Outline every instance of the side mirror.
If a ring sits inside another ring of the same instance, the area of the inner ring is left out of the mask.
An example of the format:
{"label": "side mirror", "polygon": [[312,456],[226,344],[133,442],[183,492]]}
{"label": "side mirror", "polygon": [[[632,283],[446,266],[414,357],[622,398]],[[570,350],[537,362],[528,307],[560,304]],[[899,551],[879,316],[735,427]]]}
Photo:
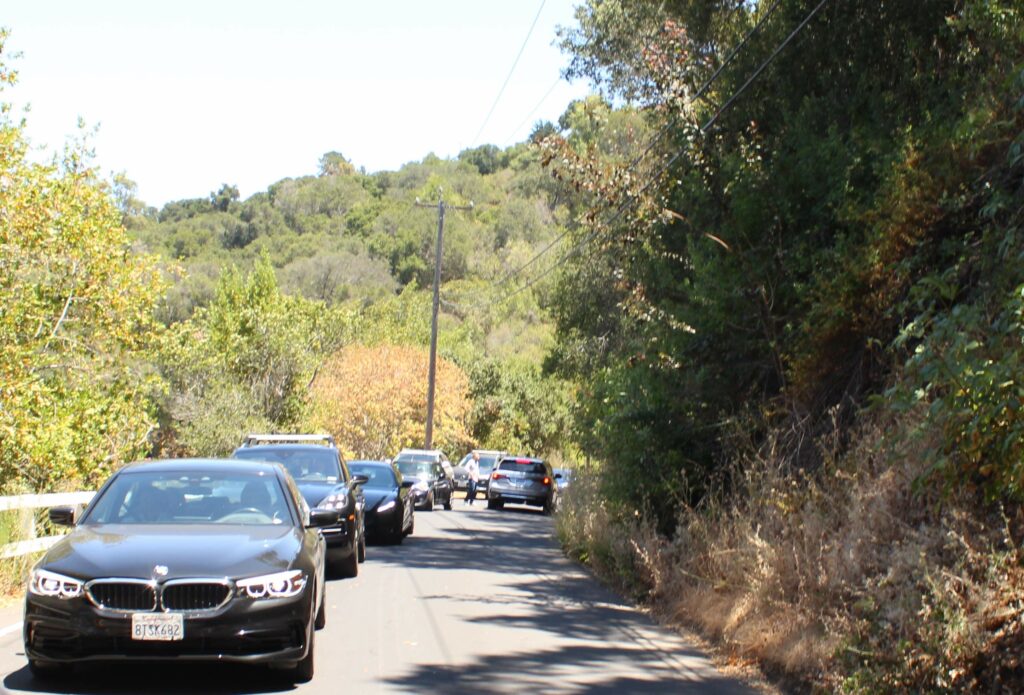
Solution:
{"label": "side mirror", "polygon": [[412,487],[415,483],[416,481],[407,478],[402,481],[401,487],[406,488]]}
{"label": "side mirror", "polygon": [[75,522],[76,508],[73,506],[60,506],[51,508],[48,513],[49,519],[53,524],[61,526],[74,526]]}
{"label": "side mirror", "polygon": [[557,473],[554,477],[556,479],[560,479],[563,477],[561,473]]}
{"label": "side mirror", "polygon": [[330,526],[338,523],[340,519],[340,511],[335,509],[315,508],[310,511],[309,522],[306,527],[313,528],[320,528]]}
{"label": "side mirror", "polygon": [[365,475],[361,474],[357,474],[352,476],[350,480],[350,484],[355,485],[364,485],[369,481],[369,477]]}

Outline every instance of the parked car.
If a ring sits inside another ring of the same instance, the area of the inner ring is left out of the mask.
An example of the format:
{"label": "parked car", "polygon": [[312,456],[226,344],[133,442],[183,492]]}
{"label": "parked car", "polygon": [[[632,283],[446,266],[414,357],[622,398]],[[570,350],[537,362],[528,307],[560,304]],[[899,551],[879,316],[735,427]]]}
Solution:
{"label": "parked car", "polygon": [[367,481],[363,486],[366,504],[364,515],[367,533],[371,539],[398,544],[414,531],[414,513],[413,504],[410,500],[411,486],[402,486],[402,476],[392,463],[385,461],[360,460],[348,462],[349,469],[352,474],[366,477]]}
{"label": "parked car", "polygon": [[338,510],[309,508],[291,477],[276,463],[204,459],[162,461],[128,465],[109,478],[78,520],[75,507],[53,507],[48,513],[52,523],[74,527],[32,568],[26,594],[23,630],[24,647],[30,670],[39,677],[53,676],[85,661],[135,660],[264,662],[292,668],[295,681],[309,681],[314,673],[314,632],[325,625],[325,544],[320,529],[338,522]]}
{"label": "parked car", "polygon": [[447,510],[452,509],[452,498],[455,488],[452,466],[444,453],[438,450],[403,449],[394,459],[394,463],[403,478],[403,484],[411,486],[411,496],[417,509],[425,511],[432,511],[435,504],[441,504]]}
{"label": "parked car", "polygon": [[506,502],[541,506],[546,514],[551,514],[557,508],[558,500],[557,477],[550,464],[538,458],[526,457],[504,457],[492,471],[487,496],[489,509],[502,509]]}
{"label": "parked car", "polygon": [[567,488],[575,477],[575,473],[573,469],[563,468],[553,468],[559,491],[562,492]]}
{"label": "parked car", "polygon": [[268,461],[282,464],[296,482],[309,507],[334,509],[340,512],[339,522],[322,529],[328,547],[328,565],[332,572],[345,577],[355,577],[358,573],[358,563],[364,561],[366,552],[365,525],[365,501],[361,483],[365,481],[353,476],[341,456],[330,435],[250,434],[231,456],[236,459]]}
{"label": "parked car", "polygon": [[[498,461],[508,453],[495,450],[474,450],[466,454],[455,468],[456,482],[457,487],[464,490],[468,488],[468,476],[464,466],[476,451],[480,456],[478,463],[479,468],[478,493],[484,493],[488,486],[491,472]],[[462,480],[460,486],[458,477],[461,470]]]}

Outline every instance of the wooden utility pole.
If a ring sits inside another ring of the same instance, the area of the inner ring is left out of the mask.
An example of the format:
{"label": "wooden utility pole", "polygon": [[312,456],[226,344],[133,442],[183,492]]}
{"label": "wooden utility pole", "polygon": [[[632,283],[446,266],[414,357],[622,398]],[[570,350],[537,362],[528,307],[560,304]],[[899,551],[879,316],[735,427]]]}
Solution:
{"label": "wooden utility pole", "polygon": [[[435,399],[436,362],[439,305],[440,301],[439,294],[440,288],[444,222],[446,210],[468,210],[473,208],[472,202],[467,206],[456,206],[444,204],[443,197],[439,197],[437,205],[438,215],[438,221],[433,290],[432,316],[428,379],[427,410],[424,448],[432,449],[434,403]],[[433,207],[433,205],[422,203],[417,199],[416,205],[420,207]]]}

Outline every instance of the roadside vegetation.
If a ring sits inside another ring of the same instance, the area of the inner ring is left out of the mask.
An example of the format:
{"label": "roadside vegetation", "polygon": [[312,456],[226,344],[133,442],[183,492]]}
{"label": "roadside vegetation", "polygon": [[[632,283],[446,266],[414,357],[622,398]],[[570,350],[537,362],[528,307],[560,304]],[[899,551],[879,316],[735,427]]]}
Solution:
{"label": "roadside vegetation", "polygon": [[[816,3],[644,2],[586,2],[562,42],[573,57],[571,72],[591,77],[607,94],[639,104],[663,140],[635,167],[611,147],[583,148],[569,136],[544,143],[555,172],[589,194],[595,223],[580,226],[573,238],[587,249],[569,259],[554,307],[560,341],[553,354],[559,373],[580,383],[576,427],[584,451],[604,462],[591,485],[575,485],[558,524],[566,549],[669,619],[695,626],[721,643],[725,654],[759,663],[797,688],[857,692],[1019,691],[1021,640],[1022,447],[1024,251],[1021,241],[1024,122],[1024,16],[1016,2],[826,3],[811,17]],[[729,109],[717,112],[784,39],[808,16],[806,25]],[[690,97],[762,18],[765,22],[698,101]]]}

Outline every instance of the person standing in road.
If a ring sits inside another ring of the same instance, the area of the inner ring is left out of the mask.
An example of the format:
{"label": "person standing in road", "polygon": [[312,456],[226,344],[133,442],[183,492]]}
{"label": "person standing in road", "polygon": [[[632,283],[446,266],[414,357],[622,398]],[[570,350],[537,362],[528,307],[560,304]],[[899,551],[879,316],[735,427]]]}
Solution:
{"label": "person standing in road", "polygon": [[465,466],[468,477],[468,481],[466,498],[464,504],[472,505],[475,499],[478,481],[479,481],[479,453],[474,451],[471,458]]}

